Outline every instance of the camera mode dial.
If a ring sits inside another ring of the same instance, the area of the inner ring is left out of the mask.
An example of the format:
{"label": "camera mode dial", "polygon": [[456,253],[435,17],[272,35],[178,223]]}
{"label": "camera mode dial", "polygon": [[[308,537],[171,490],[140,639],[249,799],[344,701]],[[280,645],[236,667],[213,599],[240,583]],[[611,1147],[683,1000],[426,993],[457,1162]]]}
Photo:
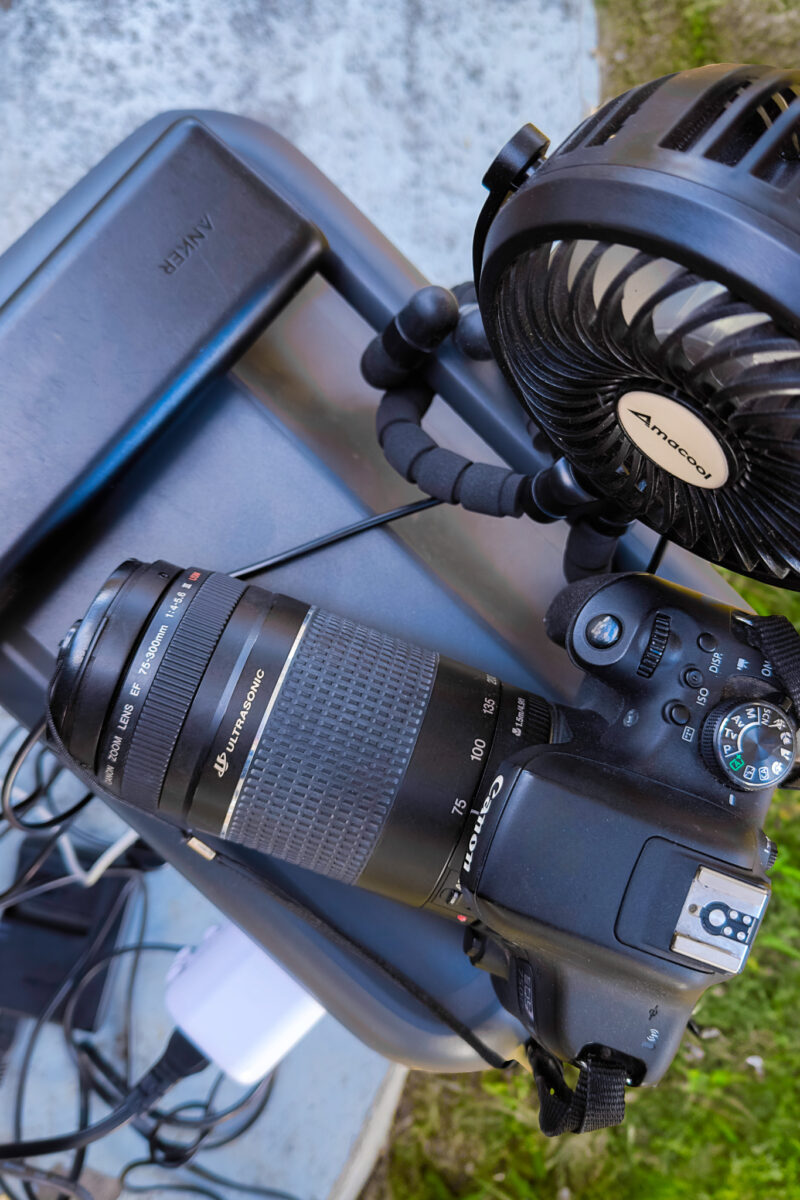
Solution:
{"label": "camera mode dial", "polygon": [[776,704],[762,701],[720,705],[710,713],[704,724],[701,745],[703,757],[710,770],[736,790],[753,791],[781,785],[794,768],[796,727],[790,716]]}

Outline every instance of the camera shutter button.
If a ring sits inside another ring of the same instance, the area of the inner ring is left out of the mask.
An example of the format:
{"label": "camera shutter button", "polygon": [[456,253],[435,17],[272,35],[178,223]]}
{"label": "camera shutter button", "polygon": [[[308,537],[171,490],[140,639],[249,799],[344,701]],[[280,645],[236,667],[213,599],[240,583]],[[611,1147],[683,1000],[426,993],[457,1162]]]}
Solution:
{"label": "camera shutter button", "polygon": [[623,627],[621,621],[614,614],[602,614],[590,620],[586,627],[585,632],[586,639],[591,646],[597,649],[605,649],[610,648],[618,642],[622,634]]}

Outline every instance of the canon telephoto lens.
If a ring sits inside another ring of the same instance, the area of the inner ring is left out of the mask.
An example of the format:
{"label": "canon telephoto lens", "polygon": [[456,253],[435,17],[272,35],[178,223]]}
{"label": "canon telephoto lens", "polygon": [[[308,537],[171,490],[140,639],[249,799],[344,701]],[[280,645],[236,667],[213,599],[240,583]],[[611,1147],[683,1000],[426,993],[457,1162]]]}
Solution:
{"label": "canon telephoto lens", "polygon": [[207,570],[131,560],[118,567],[62,643],[50,695],[50,718],[67,752],[108,793],[143,810],[159,813],[187,830],[220,837],[340,880],[419,905],[446,895],[453,880],[455,852],[485,772],[516,749],[549,739],[550,709],[542,699],[503,685],[494,677],[326,611]]}

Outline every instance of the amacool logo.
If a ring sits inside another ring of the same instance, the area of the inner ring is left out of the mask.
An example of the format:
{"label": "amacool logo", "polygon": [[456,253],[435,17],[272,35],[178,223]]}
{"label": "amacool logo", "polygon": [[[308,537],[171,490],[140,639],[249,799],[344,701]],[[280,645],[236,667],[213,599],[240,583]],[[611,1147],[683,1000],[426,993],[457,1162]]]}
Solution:
{"label": "amacool logo", "polygon": [[717,438],[704,421],[687,407],[667,397],[644,391],[630,391],[620,398],[617,411],[620,423],[630,439],[653,461],[676,477],[702,488],[718,488],[727,481],[729,471],[727,458]]}
{"label": "amacool logo", "polygon": [[662,429],[651,420],[650,413],[632,411],[631,415],[646,424],[653,434],[663,439],[672,448],[677,450],[678,454],[686,459],[689,465],[693,466],[700,475],[706,480],[711,478],[711,473],[701,466],[693,456],[675,440],[669,437],[666,431]]}

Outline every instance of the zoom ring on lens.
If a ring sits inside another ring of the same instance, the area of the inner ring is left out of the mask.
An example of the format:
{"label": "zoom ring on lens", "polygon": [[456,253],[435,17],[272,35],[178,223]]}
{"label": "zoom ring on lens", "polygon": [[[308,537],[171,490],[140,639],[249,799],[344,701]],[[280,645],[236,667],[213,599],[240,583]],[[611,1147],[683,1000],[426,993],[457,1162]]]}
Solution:
{"label": "zoom ring on lens", "polygon": [[436,654],[315,608],[267,721],[225,834],[230,840],[345,882],[355,883],[372,854],[413,753],[430,698],[438,662]]}
{"label": "zoom ring on lens", "polygon": [[134,731],[126,762],[123,797],[155,812],[171,756],[200,681],[229,618],[245,589],[245,585],[227,575],[215,573],[209,576],[182,617],[161,661]]}

